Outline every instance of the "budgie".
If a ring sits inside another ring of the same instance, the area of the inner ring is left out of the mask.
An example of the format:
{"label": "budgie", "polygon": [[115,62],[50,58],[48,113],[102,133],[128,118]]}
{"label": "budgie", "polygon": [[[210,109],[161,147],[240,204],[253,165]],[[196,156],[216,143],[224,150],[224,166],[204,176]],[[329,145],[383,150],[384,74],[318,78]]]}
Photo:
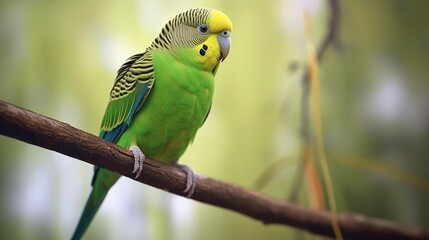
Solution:
{"label": "budgie", "polygon": [[[165,25],[160,33],[146,50],[129,58],[120,68],[110,94],[110,99],[102,121],[99,137],[132,151],[135,159],[133,173],[136,173],[136,179],[140,175],[145,157],[161,161],[170,164],[176,164],[179,158],[193,140],[197,131],[203,124],[210,111],[214,89],[214,78],[220,63],[228,56],[230,49],[230,37],[232,30],[232,24],[229,18],[223,13],[217,10],[202,8],[195,8],[181,13],[176,16]],[[80,239],[88,227],[111,187],[121,175],[96,166],[92,182],[92,190],[72,239]],[[187,185],[184,193],[191,195],[195,186],[195,177],[191,169],[184,165],[180,165],[187,174]]]}

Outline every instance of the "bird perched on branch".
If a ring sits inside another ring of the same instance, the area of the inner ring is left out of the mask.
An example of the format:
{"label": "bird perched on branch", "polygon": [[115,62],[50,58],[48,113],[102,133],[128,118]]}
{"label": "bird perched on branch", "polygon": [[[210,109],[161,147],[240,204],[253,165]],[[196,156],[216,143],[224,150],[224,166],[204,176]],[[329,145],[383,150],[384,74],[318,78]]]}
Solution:
{"label": "bird perched on branch", "polygon": [[[229,18],[223,13],[216,10],[201,8],[196,8],[180,13],[166,24],[159,35],[145,51],[129,58],[118,71],[113,88],[110,93],[110,99],[101,124],[100,137],[119,146],[130,149],[134,154],[135,161],[133,173],[138,177],[141,173],[145,156],[170,164],[176,164],[179,158],[193,140],[197,131],[203,124],[211,108],[214,86],[214,77],[220,64],[228,55],[230,48],[230,36],[232,29],[232,24]],[[72,239],[80,239],[91,222],[109,190],[121,175],[96,166],[92,182],[92,190]],[[192,195],[195,187],[195,181],[194,174],[191,169],[183,165],[179,165],[187,173],[187,185],[184,191],[188,197]]]}

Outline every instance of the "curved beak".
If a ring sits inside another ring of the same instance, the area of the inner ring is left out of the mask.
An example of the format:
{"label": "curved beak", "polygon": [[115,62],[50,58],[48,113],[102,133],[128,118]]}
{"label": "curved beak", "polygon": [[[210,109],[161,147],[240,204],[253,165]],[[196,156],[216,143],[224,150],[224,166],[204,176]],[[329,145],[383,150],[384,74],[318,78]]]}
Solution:
{"label": "curved beak", "polygon": [[218,42],[220,47],[221,55],[221,61],[223,62],[229,54],[231,42],[230,39],[230,31],[226,30],[222,31],[221,31],[218,36]]}

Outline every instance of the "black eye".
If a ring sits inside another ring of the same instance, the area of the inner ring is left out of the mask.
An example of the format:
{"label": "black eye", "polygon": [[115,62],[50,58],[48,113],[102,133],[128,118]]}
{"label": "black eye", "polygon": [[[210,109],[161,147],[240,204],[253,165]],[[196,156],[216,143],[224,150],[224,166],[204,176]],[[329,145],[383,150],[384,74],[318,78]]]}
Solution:
{"label": "black eye", "polygon": [[207,25],[203,24],[197,27],[198,32],[202,34],[206,34],[209,33],[209,27]]}

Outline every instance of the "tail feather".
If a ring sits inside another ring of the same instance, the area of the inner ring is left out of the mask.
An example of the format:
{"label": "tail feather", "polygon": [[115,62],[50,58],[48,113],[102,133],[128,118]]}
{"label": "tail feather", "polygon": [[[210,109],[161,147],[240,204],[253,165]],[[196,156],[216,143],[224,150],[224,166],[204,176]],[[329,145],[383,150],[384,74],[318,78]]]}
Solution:
{"label": "tail feather", "polygon": [[100,192],[96,192],[95,188],[94,187],[87,201],[77,227],[73,235],[72,240],[76,240],[81,239],[81,238],[85,232],[95,215],[100,206],[104,199],[107,194],[107,191]]}

